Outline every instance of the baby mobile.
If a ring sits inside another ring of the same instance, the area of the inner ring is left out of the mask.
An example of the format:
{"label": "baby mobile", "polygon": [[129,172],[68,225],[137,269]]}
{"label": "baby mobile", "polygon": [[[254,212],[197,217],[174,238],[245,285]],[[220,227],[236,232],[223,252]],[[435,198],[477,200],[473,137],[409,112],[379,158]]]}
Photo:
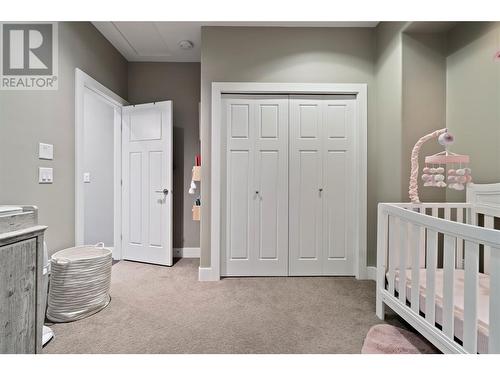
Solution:
{"label": "baby mobile", "polygon": [[419,167],[419,151],[423,144],[427,141],[434,138],[438,138],[438,142],[446,149],[439,153],[425,157],[425,165],[422,171],[423,172],[421,177],[425,186],[443,188],[447,187],[456,190],[464,190],[466,184],[472,181],[471,170],[468,166],[470,159],[468,155],[461,155],[450,152],[448,148],[454,141],[453,135],[447,132],[447,127],[433,132],[419,139],[412,150],[411,159],[411,171],[409,189],[409,196],[412,203],[420,203],[418,192],[418,183],[417,183]]}

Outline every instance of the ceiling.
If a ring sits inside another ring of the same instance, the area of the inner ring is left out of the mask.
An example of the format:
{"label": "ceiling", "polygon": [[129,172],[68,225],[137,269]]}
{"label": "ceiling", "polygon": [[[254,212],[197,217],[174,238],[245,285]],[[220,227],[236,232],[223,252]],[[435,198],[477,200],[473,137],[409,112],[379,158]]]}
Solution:
{"label": "ceiling", "polygon": [[[259,26],[274,27],[375,27],[379,22],[93,22],[94,25],[113,45],[129,62],[163,62],[167,61],[174,62],[199,62],[201,57],[201,26],[242,26],[255,27]],[[190,40],[194,45],[192,49],[181,49],[178,44],[181,40]]]}

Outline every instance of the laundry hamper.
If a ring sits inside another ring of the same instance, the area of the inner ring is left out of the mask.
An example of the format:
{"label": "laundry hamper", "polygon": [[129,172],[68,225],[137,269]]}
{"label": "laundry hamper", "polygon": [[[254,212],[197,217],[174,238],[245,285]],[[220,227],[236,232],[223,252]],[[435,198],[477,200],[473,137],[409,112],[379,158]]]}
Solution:
{"label": "laundry hamper", "polygon": [[108,305],[110,298],[109,292],[110,288],[112,259],[112,252],[101,244],[93,246],[82,246],[65,249],[57,252],[51,256],[51,274],[48,299],[47,318],[54,322],[67,322],[81,319],[89,316],[99,311]]}

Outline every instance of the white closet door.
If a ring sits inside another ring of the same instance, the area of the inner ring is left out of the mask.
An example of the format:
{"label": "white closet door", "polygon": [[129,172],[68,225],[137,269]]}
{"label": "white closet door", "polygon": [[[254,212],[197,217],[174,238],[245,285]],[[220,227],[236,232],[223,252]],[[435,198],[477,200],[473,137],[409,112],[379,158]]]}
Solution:
{"label": "white closet door", "polygon": [[275,276],[287,274],[288,255],[287,166],[288,110],[286,97],[249,96],[225,96],[222,102],[227,143],[226,164],[226,181],[225,242],[222,259],[221,274],[225,276]]}
{"label": "white closet door", "polygon": [[355,100],[330,99],[326,97],[322,100],[323,110],[323,194],[322,198],[323,214],[323,259],[322,263],[324,275],[354,275],[353,227],[354,201],[354,165],[353,160]]}
{"label": "white closet door", "polygon": [[227,137],[226,172],[226,225],[225,252],[222,263],[221,274],[226,276],[231,275],[245,275],[253,268],[252,251],[255,247],[254,234],[254,223],[255,217],[254,202],[256,198],[254,194],[255,190],[254,181],[254,151],[255,113],[253,104],[248,98],[223,98],[222,103]]}
{"label": "white closet door", "polygon": [[256,121],[255,126],[256,130],[255,149],[255,178],[256,194],[255,216],[256,220],[255,233],[255,263],[253,275],[261,275],[284,276],[288,275],[288,155],[287,151],[288,139],[288,97],[267,97],[255,99]]}
{"label": "white closet door", "polygon": [[290,275],[354,275],[354,253],[352,247],[354,200],[354,172],[353,153],[355,100],[337,96],[292,96],[290,100],[290,250]]}
{"label": "white closet door", "polygon": [[323,244],[322,237],[322,146],[322,101],[315,97],[304,97],[292,96],[290,100],[290,147],[289,192],[290,196],[289,203],[290,214],[289,219],[290,226],[289,233],[289,275],[322,275]]}

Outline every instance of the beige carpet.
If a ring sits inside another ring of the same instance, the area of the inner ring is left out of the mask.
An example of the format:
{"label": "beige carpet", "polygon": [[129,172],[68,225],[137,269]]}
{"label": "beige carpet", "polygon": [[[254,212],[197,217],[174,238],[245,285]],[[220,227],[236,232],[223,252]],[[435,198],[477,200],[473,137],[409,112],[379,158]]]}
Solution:
{"label": "beige carpet", "polygon": [[44,348],[43,353],[360,353],[364,339],[371,326],[381,322],[375,317],[375,283],[371,281],[357,281],[353,278],[304,277],[276,278],[231,278],[216,282],[198,282],[198,259],[182,259],[172,267],[163,267],[124,261],[114,264],[112,271],[112,300],[108,307],[95,315],[79,321],[52,325],[56,337]]}

